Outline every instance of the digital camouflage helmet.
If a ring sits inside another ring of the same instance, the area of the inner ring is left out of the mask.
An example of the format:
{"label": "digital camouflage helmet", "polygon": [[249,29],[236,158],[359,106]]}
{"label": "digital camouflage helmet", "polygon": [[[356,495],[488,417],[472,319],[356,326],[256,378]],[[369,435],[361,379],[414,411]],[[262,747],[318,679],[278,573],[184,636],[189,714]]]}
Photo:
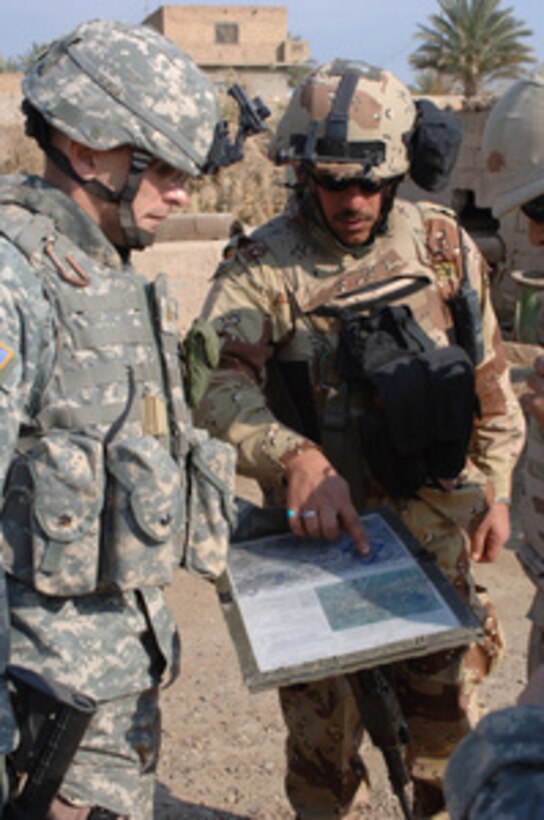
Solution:
{"label": "digital camouflage helmet", "polygon": [[[53,42],[29,69],[23,81],[24,109],[27,113],[27,129],[53,161],[66,173],[102,199],[119,203],[120,221],[125,234],[127,247],[142,247],[153,238],[134,224],[131,206],[146,168],[155,157],[181,172],[195,176],[206,170],[207,161],[220,122],[217,101],[211,84],[189,57],[169,40],[151,28],[104,20],[94,20],[81,25],[68,35]],[[36,110],[46,123],[76,141],[97,150],[107,150],[129,145],[133,148],[131,170],[126,184],[121,191],[114,192],[96,180],[85,182],[78,177],[65,156],[51,144],[40,126]]]}
{"label": "digital camouflage helmet", "polygon": [[482,141],[485,166],[489,175],[494,214],[499,217],[544,195],[544,63],[528,76],[513,83],[494,105],[488,118]]}
{"label": "digital camouflage helmet", "polygon": [[408,171],[410,166],[409,143],[416,118],[416,107],[408,89],[391,73],[358,61],[335,60],[312,71],[296,88],[269,147],[269,155],[277,163],[305,163],[315,165],[326,164],[328,171],[343,176],[357,175],[381,182],[400,177]]}
{"label": "digital camouflage helmet", "polygon": [[198,175],[204,168],[219,117],[217,102],[211,84],[188,56],[166,38],[150,28],[103,20],[95,20],[83,24],[68,35],[53,42],[31,67],[23,80],[23,95],[41,113],[48,123],[78,142],[98,150],[106,150],[125,145],[131,145],[190,175]]}

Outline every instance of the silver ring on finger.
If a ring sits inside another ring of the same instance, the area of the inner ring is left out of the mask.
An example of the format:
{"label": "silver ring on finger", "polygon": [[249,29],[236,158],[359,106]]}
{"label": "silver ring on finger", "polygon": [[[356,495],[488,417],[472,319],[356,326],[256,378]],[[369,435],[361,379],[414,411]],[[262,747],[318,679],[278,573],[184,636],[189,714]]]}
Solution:
{"label": "silver ring on finger", "polygon": [[308,518],[312,518],[317,517],[317,511],[313,510],[308,510],[301,513],[301,517],[306,519]]}

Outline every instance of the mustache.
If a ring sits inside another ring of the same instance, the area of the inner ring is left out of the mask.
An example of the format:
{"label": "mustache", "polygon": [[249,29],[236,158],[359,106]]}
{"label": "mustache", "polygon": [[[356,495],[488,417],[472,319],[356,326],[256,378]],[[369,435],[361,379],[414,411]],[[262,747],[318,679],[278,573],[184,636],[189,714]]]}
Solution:
{"label": "mustache", "polygon": [[346,219],[352,220],[354,219],[360,221],[371,222],[375,220],[375,215],[364,211],[351,209],[349,208],[345,208],[335,214],[335,218],[343,220]]}

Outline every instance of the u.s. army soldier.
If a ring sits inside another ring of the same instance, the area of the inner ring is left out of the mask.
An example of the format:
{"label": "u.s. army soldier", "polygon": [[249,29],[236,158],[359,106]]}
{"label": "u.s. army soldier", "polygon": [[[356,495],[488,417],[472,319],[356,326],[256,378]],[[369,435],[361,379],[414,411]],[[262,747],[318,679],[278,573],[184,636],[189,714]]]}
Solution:
{"label": "u.s. army soldier", "polygon": [[[210,431],[237,445],[240,471],[259,480],[268,498],[286,505],[292,531],[299,536],[335,538],[341,529],[348,529],[361,552],[368,548],[358,513],[386,503],[392,507],[483,621],[486,638],[466,651],[448,651],[403,664],[396,669],[397,691],[411,730],[408,761],[414,786],[416,816],[431,816],[444,808],[442,778],[448,756],[475,718],[475,690],[500,653],[500,633],[492,608],[478,597],[470,571],[470,561],[494,560],[508,536],[511,471],[523,442],[524,422],[509,383],[507,366],[489,296],[484,262],[469,237],[460,231],[451,211],[428,204],[412,204],[396,199],[397,184],[410,171],[424,181],[432,172],[426,163],[425,130],[430,120],[424,107],[417,110],[408,90],[391,73],[358,62],[338,60],[313,71],[295,91],[269,148],[273,160],[289,165],[295,191],[285,213],[239,241],[217,273],[205,310],[222,339],[221,362],[198,414]],[[281,689],[280,700],[288,730],[286,791],[299,819],[344,817],[367,774],[359,753],[364,729],[351,691],[343,676]],[[421,356],[376,360],[399,336]]]}
{"label": "u.s. army soldier", "polygon": [[0,183],[0,480],[3,493],[1,524],[11,622],[11,662],[92,697],[99,704],[48,814],[52,818],[151,818],[160,729],[158,686],[178,672],[179,638],[162,593],[176,566],[186,564],[211,577],[220,570],[229,531],[222,509],[228,509],[235,451],[192,427],[183,387],[175,304],[168,296],[163,276],[149,285],[130,265],[130,250],[148,245],[171,208],[187,204],[187,179],[206,170],[211,147],[220,156],[218,106],[210,83],[183,52],[151,29],[96,19],[50,45],[25,76],[23,88],[27,130],[45,152],[45,175],[4,177]]}

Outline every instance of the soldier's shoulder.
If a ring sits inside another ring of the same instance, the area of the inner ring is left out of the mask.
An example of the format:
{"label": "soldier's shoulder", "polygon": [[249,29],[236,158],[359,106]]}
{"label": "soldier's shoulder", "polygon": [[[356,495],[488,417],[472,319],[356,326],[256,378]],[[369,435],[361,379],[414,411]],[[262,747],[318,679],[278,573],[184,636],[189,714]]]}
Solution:
{"label": "soldier's shoulder", "polygon": [[250,268],[269,266],[274,268],[278,264],[279,249],[284,246],[287,235],[292,229],[287,219],[282,215],[270,220],[248,234],[240,233],[229,242],[224,251],[224,258],[219,267],[219,274],[233,274]]}
{"label": "soldier's shoulder", "polygon": [[420,215],[424,222],[435,220],[457,225],[457,221],[455,211],[451,208],[445,205],[429,200],[420,200],[412,204],[414,208]]}
{"label": "soldier's shoulder", "polygon": [[[21,304],[25,309],[39,301],[43,300],[43,290],[35,268],[27,255],[8,233],[2,230],[2,210],[0,207],[0,286],[3,292],[3,299]],[[23,222],[20,227],[25,227]]]}

